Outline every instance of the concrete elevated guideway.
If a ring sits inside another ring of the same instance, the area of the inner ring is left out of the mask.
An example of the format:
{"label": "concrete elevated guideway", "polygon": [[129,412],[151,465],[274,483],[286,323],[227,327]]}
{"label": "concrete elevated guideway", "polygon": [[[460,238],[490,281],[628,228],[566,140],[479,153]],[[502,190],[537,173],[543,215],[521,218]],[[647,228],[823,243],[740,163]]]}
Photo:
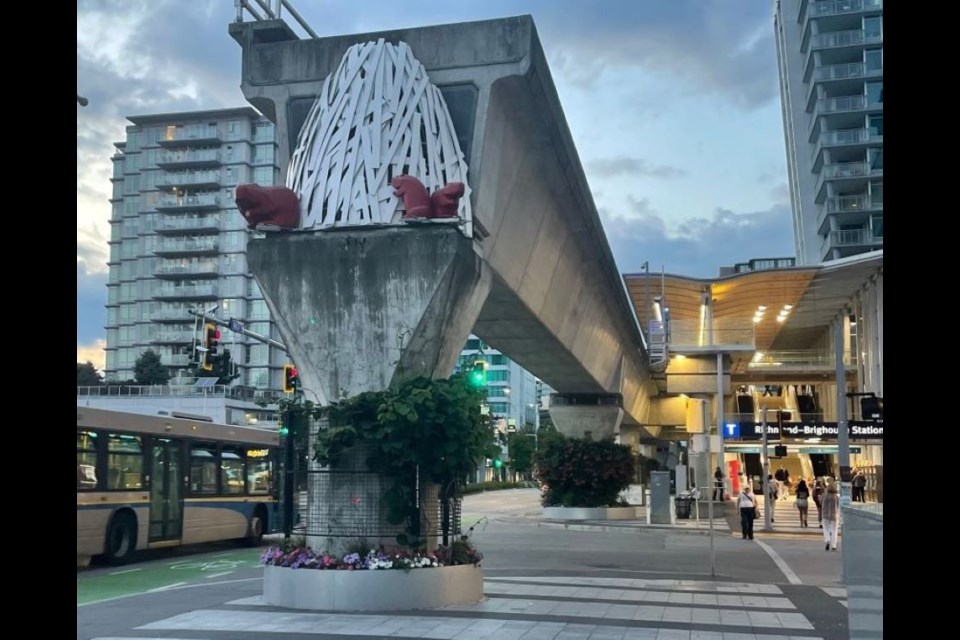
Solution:
{"label": "concrete elevated guideway", "polygon": [[[443,375],[452,369],[469,329],[568,397],[570,406],[551,407],[560,424],[565,411],[599,436],[607,426],[591,427],[588,412],[606,426],[622,417],[625,425],[647,424],[651,399],[657,393],[646,368],[646,348],[607,241],[560,104],[532,18],[524,17],[302,40],[283,22],[274,20],[230,24],[230,33],[243,49],[242,88],[247,99],[277,125],[279,166],[286,166],[309,107],[320,92],[324,78],[334,70],[350,45],[379,40],[407,44],[446,98],[469,168],[474,230],[472,249],[480,259],[471,278],[480,284],[479,304],[472,298],[459,300],[466,316],[477,313],[473,326],[450,327],[455,339],[443,339],[429,355],[428,373]],[[269,299],[280,280],[265,283],[257,270],[274,248],[266,251],[253,240],[250,247],[250,263]],[[413,229],[380,229],[363,230],[373,241],[387,233],[417,232]],[[326,237],[344,237],[355,232],[331,232]],[[444,318],[455,320],[457,311],[446,310]]]}

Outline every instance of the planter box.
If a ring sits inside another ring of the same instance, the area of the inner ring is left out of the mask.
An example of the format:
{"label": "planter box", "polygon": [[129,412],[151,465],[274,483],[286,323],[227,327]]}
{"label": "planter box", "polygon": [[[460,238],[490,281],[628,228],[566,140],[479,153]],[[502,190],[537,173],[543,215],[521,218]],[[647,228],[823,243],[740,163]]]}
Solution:
{"label": "planter box", "polygon": [[638,511],[636,507],[585,508],[567,507],[543,507],[543,517],[548,519],[563,520],[629,520],[638,518]]}
{"label": "planter box", "polygon": [[263,601],[271,605],[296,609],[338,611],[376,611],[421,609],[480,602],[483,595],[483,573],[481,568],[471,565],[404,570],[336,570],[294,569],[269,565],[264,567],[263,588]]}

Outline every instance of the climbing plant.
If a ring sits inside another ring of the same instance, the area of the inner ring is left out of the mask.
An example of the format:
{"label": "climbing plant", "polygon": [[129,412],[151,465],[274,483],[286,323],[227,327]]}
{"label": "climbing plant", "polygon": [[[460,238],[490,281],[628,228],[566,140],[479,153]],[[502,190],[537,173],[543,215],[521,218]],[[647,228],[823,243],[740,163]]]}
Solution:
{"label": "climbing plant", "polygon": [[384,391],[362,393],[321,407],[308,402],[283,404],[282,410],[303,412],[316,419],[326,417],[327,426],[318,432],[313,454],[316,462],[335,468],[345,451],[364,444],[367,467],[395,480],[383,497],[387,508],[387,519],[391,524],[406,525],[407,535],[398,537],[398,543],[416,546],[421,543],[417,538],[419,519],[415,483],[411,481],[418,474],[421,479],[440,485],[441,497],[452,496],[482,459],[493,436],[489,418],[481,413],[481,405],[485,398],[482,390],[469,385],[464,375],[456,374],[447,379],[412,378]]}

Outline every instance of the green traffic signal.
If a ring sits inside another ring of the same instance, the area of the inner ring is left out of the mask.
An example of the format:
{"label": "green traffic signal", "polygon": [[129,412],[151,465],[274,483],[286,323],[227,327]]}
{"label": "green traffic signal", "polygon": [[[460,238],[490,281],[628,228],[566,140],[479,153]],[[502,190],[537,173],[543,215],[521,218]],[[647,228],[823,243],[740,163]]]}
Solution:
{"label": "green traffic signal", "polygon": [[469,380],[471,385],[477,387],[482,387],[486,385],[487,379],[486,362],[482,360],[479,360],[474,362],[472,369],[469,375]]}
{"label": "green traffic signal", "polygon": [[496,469],[498,469],[502,468],[503,464],[502,460],[498,458],[494,460],[493,465]]}

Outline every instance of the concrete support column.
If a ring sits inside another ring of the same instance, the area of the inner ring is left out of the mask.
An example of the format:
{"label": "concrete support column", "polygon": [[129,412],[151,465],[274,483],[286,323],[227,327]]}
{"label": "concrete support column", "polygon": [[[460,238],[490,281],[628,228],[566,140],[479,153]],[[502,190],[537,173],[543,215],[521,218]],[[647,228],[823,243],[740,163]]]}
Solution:
{"label": "concrete support column", "polygon": [[566,437],[579,438],[588,438],[593,440],[616,439],[620,433],[620,426],[624,415],[619,394],[551,394],[550,403],[550,415],[558,431]]}
{"label": "concrete support column", "polygon": [[[420,225],[408,227],[373,228],[312,232],[274,233],[248,244],[248,260],[290,356],[296,364],[306,398],[324,404],[367,391],[381,391],[402,380],[418,376],[443,377],[450,375],[492,284],[489,273],[470,240],[452,226]],[[310,474],[305,525],[316,550],[342,551],[342,543],[363,536],[373,543],[393,544],[397,530],[386,523],[382,495],[395,481],[366,468],[366,455],[360,447],[345,454],[329,472]],[[421,509],[436,509],[436,488],[421,490]],[[432,511],[427,518],[436,524]]]}

